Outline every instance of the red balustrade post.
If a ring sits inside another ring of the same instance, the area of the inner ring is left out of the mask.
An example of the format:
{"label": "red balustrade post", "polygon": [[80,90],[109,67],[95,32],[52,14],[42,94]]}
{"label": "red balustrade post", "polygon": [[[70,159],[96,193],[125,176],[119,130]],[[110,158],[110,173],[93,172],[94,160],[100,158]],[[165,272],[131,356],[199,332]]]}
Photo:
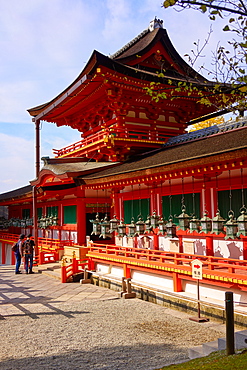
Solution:
{"label": "red balustrade post", "polygon": [[72,273],[74,274],[78,273],[78,260],[77,262],[75,251],[73,251],[72,264]]}
{"label": "red balustrade post", "polygon": [[174,272],[173,275],[173,288],[174,292],[181,292],[183,291],[182,286],[182,282],[180,277],[179,279],[178,273]]}
{"label": "red balustrade post", "polygon": [[44,262],[44,252],[42,251],[42,247],[40,247],[39,252],[39,263],[41,266]]}
{"label": "red balustrade post", "polygon": [[209,256],[214,256],[213,243],[213,235],[208,236],[210,235],[206,236],[206,255]]}
{"label": "red balustrade post", "polygon": [[61,270],[61,283],[65,283],[67,282],[67,278],[66,265],[66,261],[63,257],[62,261]]}
{"label": "red balustrade post", "polygon": [[6,253],[5,244],[3,241],[2,246],[2,264],[6,264]]}

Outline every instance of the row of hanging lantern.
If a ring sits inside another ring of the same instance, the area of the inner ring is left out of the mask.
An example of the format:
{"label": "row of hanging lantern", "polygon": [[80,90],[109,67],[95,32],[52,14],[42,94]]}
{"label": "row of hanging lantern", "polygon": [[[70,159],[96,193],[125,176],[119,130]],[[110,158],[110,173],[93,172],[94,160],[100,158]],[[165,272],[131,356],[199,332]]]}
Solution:
{"label": "row of hanging lantern", "polygon": [[33,218],[28,217],[23,219],[16,218],[12,218],[8,220],[7,221],[8,227],[12,226],[17,227],[25,228],[33,225]]}
{"label": "row of hanging lantern", "polygon": [[38,224],[38,228],[45,229],[51,226],[57,226],[58,224],[58,217],[55,215],[54,217],[52,214],[49,216],[43,216],[39,218],[37,224]]}
{"label": "row of hanging lantern", "polygon": [[[112,219],[108,220],[107,214],[103,220],[99,220],[99,215],[97,212],[95,220],[90,221],[93,225],[93,230],[91,234],[104,239],[107,238],[111,238],[114,232],[121,237],[125,236],[132,237],[157,230],[159,235],[165,235],[168,237],[172,238],[176,237],[177,226],[173,221],[173,217],[170,215],[168,222],[162,216],[158,216],[154,210],[152,216],[147,216],[147,220],[145,222],[140,214],[138,217],[138,221],[136,223],[133,216],[130,223],[131,224],[125,224],[123,219],[118,220],[115,214]],[[186,212],[184,204],[182,207],[182,212],[179,216],[175,216],[178,220],[178,228],[182,230],[186,230],[190,232],[224,234],[226,238],[235,238],[241,236],[239,235],[247,236],[247,211],[245,207],[241,208],[241,215],[235,220],[233,211],[229,211],[228,215],[230,220],[226,221],[221,215],[218,209],[216,213],[216,216],[210,219],[207,212],[205,212],[202,218],[198,219],[194,216],[189,216]]]}
{"label": "row of hanging lantern", "polygon": [[[201,219],[197,219],[195,215],[195,206],[194,177],[192,177],[193,199],[193,213],[189,216],[186,212],[186,207],[184,201],[184,181],[182,177],[182,185],[181,214],[178,216],[174,216],[178,221],[178,228],[182,230],[186,230],[191,233],[195,232],[208,234],[213,233],[218,235],[222,233],[225,234],[225,238],[231,238],[233,239],[239,237],[240,235],[247,236],[247,210],[245,206],[244,199],[243,172],[241,168],[242,196],[242,206],[240,210],[240,215],[237,219],[234,217],[234,213],[231,207],[231,187],[230,170],[229,173],[229,188],[230,210],[228,213],[228,220],[225,220],[220,214],[218,207],[218,198],[217,201],[217,209],[215,217],[211,219],[209,217],[207,211],[205,211]],[[96,219],[91,221],[93,225],[93,230],[92,235],[96,235],[103,238],[111,238],[114,231],[119,237],[127,236],[131,237],[158,230],[159,234],[172,238],[176,237],[177,225],[173,222],[172,209],[172,195],[171,180],[169,180],[170,192],[169,201],[170,199],[170,215],[167,222],[162,216],[158,216],[154,210],[151,216],[147,216],[147,220],[143,222],[143,218],[141,215],[141,198],[139,193],[139,213],[138,220],[136,223],[133,214],[133,197],[132,200],[132,216],[130,224],[125,224],[123,219],[119,221],[115,214],[112,219],[108,221],[107,214],[101,222],[97,211]],[[218,192],[218,178],[216,173],[216,192]],[[161,195],[162,193],[162,183],[161,185]],[[133,193],[133,185],[132,187],[132,195]],[[139,185],[139,192],[140,190],[140,183]],[[206,203],[204,208],[206,209]],[[163,210],[163,204],[161,208]]]}
{"label": "row of hanging lantern", "polygon": [[143,218],[140,214],[138,217],[138,221],[136,223],[133,216],[130,223],[131,224],[125,224],[123,219],[119,220],[114,214],[113,218],[108,221],[107,214],[103,220],[99,220],[99,215],[97,212],[95,220],[90,220],[93,226],[93,230],[91,234],[97,236],[104,238],[111,238],[114,231],[118,236],[122,237],[126,236],[131,237],[142,235],[147,232],[151,232],[155,229],[158,228],[160,234],[166,234],[171,237],[174,237],[176,234],[176,225],[172,221],[172,217],[168,223],[161,217],[157,215],[155,210],[151,216],[147,216],[147,220],[143,222]]}

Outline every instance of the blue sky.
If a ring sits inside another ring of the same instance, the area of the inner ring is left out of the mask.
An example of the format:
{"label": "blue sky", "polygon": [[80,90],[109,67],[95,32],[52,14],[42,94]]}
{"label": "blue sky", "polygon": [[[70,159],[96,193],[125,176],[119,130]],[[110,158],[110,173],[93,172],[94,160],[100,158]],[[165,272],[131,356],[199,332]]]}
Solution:
{"label": "blue sky", "polygon": [[[150,21],[155,17],[162,19],[174,46],[182,57],[193,49],[193,43],[200,39],[202,44],[207,35],[211,24],[206,15],[201,14],[196,11],[190,11],[176,12],[173,8],[165,10],[161,5],[161,0],[20,0],[0,0],[0,159],[0,194],[27,185],[35,176],[35,168],[34,157],[35,148],[34,139],[34,125],[26,109],[45,103],[55,97],[75,79],[84,67],[94,49],[106,55],[110,55],[114,53],[148,27]],[[41,156],[53,156],[52,149],[59,149],[76,141],[80,140],[80,132],[64,127],[57,128],[54,124],[43,122],[41,132]],[[213,33],[210,39],[210,43],[202,54],[206,56],[198,61],[198,68],[203,62],[210,68],[211,52],[215,50],[217,43],[226,37],[221,31],[223,22],[218,21],[213,23]]]}

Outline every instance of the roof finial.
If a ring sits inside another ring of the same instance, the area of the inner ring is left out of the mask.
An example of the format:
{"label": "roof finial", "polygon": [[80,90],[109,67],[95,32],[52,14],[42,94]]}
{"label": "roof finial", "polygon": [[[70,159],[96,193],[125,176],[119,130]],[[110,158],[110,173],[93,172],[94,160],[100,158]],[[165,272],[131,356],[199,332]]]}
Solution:
{"label": "roof finial", "polygon": [[149,27],[149,31],[151,32],[155,30],[153,29],[159,28],[163,28],[163,20],[157,19],[155,15],[155,17],[154,20],[150,21]]}

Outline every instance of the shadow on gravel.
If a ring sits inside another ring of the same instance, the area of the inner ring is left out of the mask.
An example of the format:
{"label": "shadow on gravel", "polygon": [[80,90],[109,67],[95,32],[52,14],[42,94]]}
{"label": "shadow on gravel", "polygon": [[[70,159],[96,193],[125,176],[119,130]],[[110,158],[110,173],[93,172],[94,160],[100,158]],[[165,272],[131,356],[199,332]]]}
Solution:
{"label": "shadow on gravel", "polygon": [[[75,312],[62,310],[57,307],[53,306],[53,298],[41,295],[35,295],[31,293],[33,292],[38,293],[35,289],[30,287],[26,287],[22,285],[18,286],[18,284],[23,284],[23,282],[14,281],[8,278],[4,279],[0,278],[0,307],[8,304],[14,306],[18,311],[18,313],[14,313],[3,315],[0,314],[0,320],[4,320],[8,317],[15,317],[28,316],[33,320],[39,319],[39,316],[46,315],[61,315],[67,318],[74,318],[73,314],[77,314],[79,312]],[[26,304],[30,305],[35,304],[39,304],[48,310],[44,312],[34,313],[27,309],[27,308],[21,305]],[[60,300],[55,300],[56,305],[60,303]],[[89,313],[81,311],[80,313]],[[1,274],[3,273],[1,270]]]}
{"label": "shadow on gravel", "polygon": [[180,362],[187,361],[188,359],[186,350],[172,345],[153,345],[139,344],[141,345],[129,346],[96,348],[92,351],[75,351],[67,352],[62,355],[58,355],[39,357],[31,357],[23,359],[12,359],[0,362],[0,366],[1,370],[25,369],[26,370],[77,370],[129,370],[148,370],[159,369],[160,367]]}

